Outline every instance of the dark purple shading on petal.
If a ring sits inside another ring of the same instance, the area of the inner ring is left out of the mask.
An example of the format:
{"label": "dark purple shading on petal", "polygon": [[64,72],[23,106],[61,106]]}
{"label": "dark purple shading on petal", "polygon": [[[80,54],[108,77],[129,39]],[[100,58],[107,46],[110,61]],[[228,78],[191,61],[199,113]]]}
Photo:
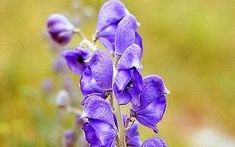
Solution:
{"label": "dark purple shading on petal", "polygon": [[73,26],[67,19],[67,18],[62,15],[58,14],[53,14],[49,16],[47,22],[48,31],[52,39],[57,43],[61,45],[65,45],[71,40],[73,33]]}
{"label": "dark purple shading on petal", "polygon": [[148,139],[143,143],[141,147],[167,147],[167,145],[163,139],[157,137],[153,137],[153,138]]}
{"label": "dark purple shading on petal", "polygon": [[124,105],[131,101],[134,105],[139,105],[140,101],[140,94],[142,90],[142,83],[143,85],[142,77],[136,68],[131,68],[133,69],[123,70],[119,70],[115,79],[114,85],[113,87],[114,93],[120,105]]}
{"label": "dark purple shading on petal", "polygon": [[125,7],[120,1],[116,0],[110,0],[106,2],[102,5],[102,6],[99,12],[98,17],[97,27],[96,31],[99,32],[100,32],[108,26],[112,24],[114,24],[120,21],[126,14],[126,9]]}
{"label": "dark purple shading on petal", "polygon": [[148,105],[146,107],[139,109],[141,110],[135,111],[134,112],[134,117],[143,125],[152,129],[156,132],[157,132],[156,124],[161,121],[162,118],[166,108],[166,97],[163,95],[154,100]]}
{"label": "dark purple shading on petal", "polygon": [[114,147],[115,145],[115,141],[117,133],[117,130],[113,129],[113,127],[109,124],[102,121],[93,119],[89,119],[89,122],[84,123],[83,128],[81,129],[83,129],[85,133],[86,139],[91,146],[96,147]]}
{"label": "dark purple shading on petal", "polygon": [[122,54],[125,50],[127,48],[134,43],[135,43],[135,38],[136,34],[135,34],[137,27],[137,22],[136,18],[132,15],[126,15],[120,22],[117,27],[115,39],[115,53],[119,55],[123,55]]}
{"label": "dark purple shading on petal", "polygon": [[125,69],[129,69],[134,67],[138,69],[140,68],[140,63],[141,53],[141,49],[137,44],[133,44],[127,48],[122,55],[117,65],[117,70]]}
{"label": "dark purple shading on petal", "polygon": [[91,52],[88,50],[81,48],[76,48],[76,49],[63,52],[63,54],[62,54],[66,61],[68,66],[71,70],[73,72],[77,74],[81,74],[86,68],[88,64],[88,62],[91,57]]}
{"label": "dark purple shading on petal", "polygon": [[85,122],[87,123],[84,123],[82,129],[84,130],[86,139],[90,145],[101,145],[101,143],[99,137],[96,133],[95,129],[93,128],[89,122]]}
{"label": "dark purple shading on petal", "polygon": [[83,102],[83,112],[82,116],[87,118],[90,119],[94,119],[102,121],[109,124],[114,128],[116,128],[115,124],[112,110],[110,104],[104,99],[103,98],[96,95],[94,95],[87,97]]}

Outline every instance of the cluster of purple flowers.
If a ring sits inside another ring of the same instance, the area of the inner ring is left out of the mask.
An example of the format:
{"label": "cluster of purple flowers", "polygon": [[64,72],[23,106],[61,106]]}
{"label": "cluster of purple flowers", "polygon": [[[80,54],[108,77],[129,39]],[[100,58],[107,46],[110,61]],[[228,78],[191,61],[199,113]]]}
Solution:
{"label": "cluster of purple flowers", "polygon": [[[166,145],[163,139],[156,137],[148,139],[142,143],[138,130],[138,125],[141,124],[151,129],[157,133],[158,131],[156,126],[161,120],[166,108],[166,96],[169,92],[166,87],[161,77],[154,74],[142,77],[141,72],[142,68],[141,61],[143,54],[143,50],[142,39],[138,31],[139,24],[137,20],[119,0],[109,0],[103,4],[99,12],[96,32],[92,42],[85,39],[82,41],[81,45],[73,50],[64,51],[62,55],[66,61],[68,66],[73,73],[80,75],[80,87],[83,97],[82,103],[83,111],[80,118],[83,122],[82,128],[85,134],[85,138],[91,147],[112,147],[116,146],[141,147],[165,147]],[[74,33],[80,33],[80,30],[75,28],[65,17],[59,14],[53,14],[48,19],[48,30],[53,40],[62,46],[68,44]],[[127,115],[121,112],[121,106],[128,104],[131,106]],[[96,49],[95,41],[99,41],[104,45],[107,50]]]}

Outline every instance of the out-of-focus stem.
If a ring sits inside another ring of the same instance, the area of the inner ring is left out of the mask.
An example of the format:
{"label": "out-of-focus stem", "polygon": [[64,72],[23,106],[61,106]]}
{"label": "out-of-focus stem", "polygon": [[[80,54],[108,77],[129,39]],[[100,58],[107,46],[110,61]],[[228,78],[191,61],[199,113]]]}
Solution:
{"label": "out-of-focus stem", "polygon": [[66,109],[68,113],[69,112],[74,113],[80,116],[82,115],[82,111],[79,109],[69,106],[68,105]]}
{"label": "out-of-focus stem", "polygon": [[73,32],[79,35],[82,39],[86,39],[86,37],[82,31],[81,32],[80,28],[75,28],[77,29],[73,29]]}

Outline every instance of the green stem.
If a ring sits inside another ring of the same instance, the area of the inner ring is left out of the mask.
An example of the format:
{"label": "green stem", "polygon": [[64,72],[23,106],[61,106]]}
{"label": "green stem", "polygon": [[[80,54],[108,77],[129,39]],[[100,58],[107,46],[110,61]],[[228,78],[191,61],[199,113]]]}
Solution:
{"label": "green stem", "polygon": [[[118,128],[118,132],[117,143],[118,147],[126,147],[125,136],[125,129],[122,118],[121,112],[121,108],[119,104],[118,103],[118,102],[115,97],[113,93],[111,98],[113,99],[113,100],[115,108],[115,112],[117,119]],[[116,55],[114,57],[114,64],[116,68],[118,61],[120,58],[120,56]]]}

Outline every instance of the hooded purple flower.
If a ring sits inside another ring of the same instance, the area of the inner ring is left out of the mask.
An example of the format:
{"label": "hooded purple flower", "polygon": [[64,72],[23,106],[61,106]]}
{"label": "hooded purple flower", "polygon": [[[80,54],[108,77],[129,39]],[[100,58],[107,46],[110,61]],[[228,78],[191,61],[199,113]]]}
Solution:
{"label": "hooded purple flower", "polygon": [[90,121],[85,123],[84,124],[82,128],[84,130],[86,139],[90,145],[92,147],[115,147],[115,144],[117,131],[110,126],[110,125],[102,121],[90,119]]}
{"label": "hooded purple flower", "polygon": [[105,3],[104,3],[99,12],[98,21],[96,32],[96,37],[100,40],[102,44],[112,52],[114,52],[119,55],[123,53],[125,49],[134,43],[138,44],[142,49],[142,39],[138,33],[136,32],[137,28],[137,21],[135,17],[129,13],[127,9],[125,7],[120,1],[116,0],[111,0]]}
{"label": "hooded purple flower", "polygon": [[148,75],[150,76],[146,76],[143,81],[143,88],[142,92],[140,96],[140,105],[138,106],[133,105],[132,112],[132,116],[136,117],[137,120],[142,124],[152,129],[156,132],[157,131],[156,124],[161,121],[162,118],[165,111],[166,105],[166,99],[165,94],[169,92],[168,91],[165,86],[163,81],[162,78],[156,75]]}
{"label": "hooded purple flower", "polygon": [[112,110],[110,105],[106,100],[101,97],[96,95],[93,95],[86,98],[82,101],[83,108],[83,112],[82,117],[85,117],[89,119],[94,119],[102,121],[106,123],[107,123],[114,128],[116,128],[115,121],[114,119]]}
{"label": "hooded purple flower", "polygon": [[115,141],[117,133],[117,130],[115,122],[114,117],[110,104],[102,98],[98,96],[94,95],[93,96],[87,97],[83,102],[84,111],[82,117],[88,118],[88,122],[84,123],[82,129],[83,129],[85,133],[86,139],[91,146],[98,147],[102,146],[107,147],[112,147],[115,145]]}
{"label": "hooded purple flower", "polygon": [[140,63],[141,53],[141,49],[138,45],[134,44],[133,44],[125,50],[125,51],[121,57],[117,65],[117,69],[118,71],[117,75],[115,79],[114,85],[113,87],[114,93],[118,101],[121,105],[129,103],[131,101],[133,105],[139,105],[140,103],[140,94],[142,90],[142,86],[143,82],[142,77],[138,70],[141,66]]}
{"label": "hooded purple flower", "polygon": [[48,31],[52,39],[57,43],[61,45],[65,45],[71,40],[73,33],[73,29],[74,29],[73,25],[69,22],[65,16],[58,14],[53,14],[51,15],[50,15],[47,21],[47,23]]}
{"label": "hooded purple flower", "polygon": [[88,65],[88,66],[82,75],[80,83],[82,94],[83,92],[84,97],[85,97],[91,94],[99,94],[103,96],[107,96],[107,92],[109,92],[110,91],[112,87],[113,69],[112,60],[110,56],[104,51],[100,50],[96,50],[91,58],[90,62]]}
{"label": "hooded purple flower", "polygon": [[143,143],[141,147],[167,147],[167,146],[164,140],[160,138],[156,137],[154,137],[149,139],[148,139]]}
{"label": "hooded purple flower", "polygon": [[63,56],[67,62],[67,64],[71,70],[73,72],[77,74],[79,74],[83,73],[83,72],[86,68],[92,53],[88,50],[86,50],[82,48],[78,47],[80,48],[77,48],[71,51],[72,50],[66,51],[63,53]]}
{"label": "hooded purple flower", "polygon": [[135,122],[129,125],[128,127],[126,123],[127,123],[127,116],[124,115],[123,117],[124,125],[127,126],[128,130],[127,128],[126,135],[126,141],[127,147],[140,147],[142,143],[139,135],[138,128],[138,124],[139,123]]}

